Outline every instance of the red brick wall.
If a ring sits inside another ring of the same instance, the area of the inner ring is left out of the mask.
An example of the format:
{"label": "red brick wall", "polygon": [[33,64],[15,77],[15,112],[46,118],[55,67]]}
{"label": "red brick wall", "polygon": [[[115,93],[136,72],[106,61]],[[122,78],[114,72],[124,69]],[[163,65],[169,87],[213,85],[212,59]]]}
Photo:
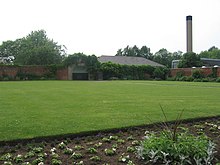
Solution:
{"label": "red brick wall", "polygon": [[[170,73],[171,77],[175,77],[178,72],[182,72],[184,76],[191,76],[193,72],[193,70],[196,70],[192,68],[178,68],[176,69],[171,69]],[[211,74],[212,74],[212,68],[195,68],[198,69],[202,70],[202,71],[205,76],[207,76]],[[218,68],[217,71],[217,76],[220,77],[220,68]]]}
{"label": "red brick wall", "polygon": [[179,68],[175,69],[171,69],[170,73],[171,77],[175,77],[178,72],[182,72],[184,76],[191,76],[192,74],[192,69],[190,68]]}
{"label": "red brick wall", "polygon": [[218,68],[217,71],[217,77],[220,77],[220,68]]}
{"label": "red brick wall", "polygon": [[[38,76],[42,76],[42,77],[47,74],[49,74],[51,73],[50,69],[46,66],[0,66],[0,76],[8,76],[14,78],[16,77],[17,73],[21,72],[24,73],[29,74],[33,74]],[[62,69],[58,69],[56,75],[56,79],[61,80],[68,80],[68,69],[66,68],[60,68]]]}
{"label": "red brick wall", "polygon": [[68,68],[61,68],[63,69],[58,69],[56,73],[56,78],[59,80],[68,80]]}
{"label": "red brick wall", "polygon": [[15,66],[0,66],[0,76],[6,75],[11,77],[15,77],[19,69],[19,67]]}

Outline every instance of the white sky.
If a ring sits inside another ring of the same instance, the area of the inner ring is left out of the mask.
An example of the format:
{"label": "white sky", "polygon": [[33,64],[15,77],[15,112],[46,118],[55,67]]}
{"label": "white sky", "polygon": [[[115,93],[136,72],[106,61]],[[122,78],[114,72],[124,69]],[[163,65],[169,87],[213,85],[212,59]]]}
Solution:
{"label": "white sky", "polygon": [[1,17],[0,34],[0,44],[4,41],[9,40],[13,40],[24,37],[32,31],[42,29],[46,30],[48,37],[61,44],[66,46],[68,50],[67,53],[71,54],[79,52],[83,52],[86,54],[95,54],[96,56],[105,55],[115,55],[119,48],[136,45],[139,47],[145,45],[150,48],[153,53],[157,52],[159,49],[164,48],[171,52],[179,50],[185,52],[186,48],[186,15],[193,15],[193,51],[197,53],[208,49],[212,46],[220,47],[220,0],[0,0],[0,13]]}

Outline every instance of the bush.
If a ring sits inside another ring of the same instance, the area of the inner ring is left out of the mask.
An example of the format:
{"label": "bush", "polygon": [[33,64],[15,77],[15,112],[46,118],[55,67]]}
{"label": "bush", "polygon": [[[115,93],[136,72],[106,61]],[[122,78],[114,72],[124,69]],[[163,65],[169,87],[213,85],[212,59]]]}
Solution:
{"label": "bush", "polygon": [[191,82],[194,80],[192,76],[188,76],[186,80],[186,81]]}
{"label": "bush", "polygon": [[192,78],[193,77],[195,79],[199,79],[204,78],[204,75],[201,70],[197,69],[195,70],[193,70]]}
{"label": "bush", "polygon": [[208,78],[204,78],[203,77],[202,82],[209,82],[209,79]]}
{"label": "bush", "polygon": [[167,79],[165,80],[170,81],[175,81],[175,77],[167,77]]}
{"label": "bush", "polygon": [[220,78],[218,78],[217,77],[216,82],[220,82]]}
{"label": "bush", "polygon": [[193,82],[202,82],[202,79],[194,79]]}
{"label": "bush", "polygon": [[171,138],[171,132],[167,131],[164,131],[158,135],[154,133],[150,133],[146,135],[144,140],[142,141],[140,146],[137,149],[137,154],[139,158],[143,159],[146,163],[161,164],[170,164],[170,163],[178,165],[183,164],[187,165],[190,164],[210,164],[214,157],[215,150],[215,144],[209,140],[206,136],[196,136],[192,135],[187,132],[183,133],[178,133],[176,134],[176,138],[175,140]]}
{"label": "bush", "polygon": [[180,77],[179,80],[180,81],[186,81],[187,80],[187,76],[182,76],[184,77]]}

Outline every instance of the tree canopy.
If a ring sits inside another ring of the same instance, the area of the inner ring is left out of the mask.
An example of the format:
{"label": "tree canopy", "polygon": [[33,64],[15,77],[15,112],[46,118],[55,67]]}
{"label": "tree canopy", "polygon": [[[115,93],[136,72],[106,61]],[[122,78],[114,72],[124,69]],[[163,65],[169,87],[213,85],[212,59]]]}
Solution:
{"label": "tree canopy", "polygon": [[64,59],[63,64],[66,66],[75,65],[79,65],[84,64],[87,68],[87,69],[90,73],[94,73],[97,72],[100,67],[100,63],[95,55],[88,55],[88,56],[83,53],[75,53],[71,55],[70,55]]}
{"label": "tree canopy", "polygon": [[33,31],[25,37],[18,39],[14,41],[9,41],[3,42],[0,46],[0,55],[6,57],[10,56],[14,56],[15,58],[14,64],[27,65],[41,65],[58,64],[62,62],[62,59],[65,54],[65,47],[60,45],[59,45],[51,39],[47,38],[46,31],[42,30],[38,30],[40,31]]}
{"label": "tree canopy", "polygon": [[148,59],[152,59],[152,55],[154,55],[150,52],[150,48],[149,48],[146,46],[142,46],[140,50],[135,44],[133,47],[130,47],[128,46],[123,49],[119,49],[116,54],[116,56],[127,56],[142,57]]}
{"label": "tree canopy", "polygon": [[203,64],[202,63],[200,59],[199,55],[195,54],[197,53],[192,52],[188,52],[188,53],[183,54],[183,56],[180,61],[178,65],[179,68],[183,68],[194,67],[199,67]]}
{"label": "tree canopy", "polygon": [[220,49],[218,49],[218,48],[214,46],[209,49],[205,51],[203,51],[198,55],[202,58],[209,58],[216,59],[220,59]]}
{"label": "tree canopy", "polygon": [[150,48],[146,47],[148,46],[143,46],[139,49],[135,44],[133,47],[130,47],[128,46],[123,49],[119,49],[117,52],[116,56],[127,56],[142,57],[156,62],[166,66],[166,67],[170,68],[171,66],[172,60],[177,60],[181,58],[183,53],[180,51],[179,51],[172,53],[163,48],[159,50],[159,51],[154,54],[150,52]]}

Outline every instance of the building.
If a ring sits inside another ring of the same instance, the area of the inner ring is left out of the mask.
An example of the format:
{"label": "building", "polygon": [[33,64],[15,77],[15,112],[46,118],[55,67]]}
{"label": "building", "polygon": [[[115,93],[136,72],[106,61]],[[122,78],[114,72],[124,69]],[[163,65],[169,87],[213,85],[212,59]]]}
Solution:
{"label": "building", "polygon": [[111,62],[116,64],[125,65],[148,65],[156,67],[165,67],[165,66],[155,62],[142,57],[138,57],[122,56],[108,56],[105,55],[98,57],[99,62],[104,63]]}
{"label": "building", "polygon": [[[220,66],[220,59],[216,59],[204,58],[200,58],[203,64],[203,67],[216,67]],[[178,68],[178,63],[179,65],[180,60],[173,60],[172,63],[171,68]]]}

